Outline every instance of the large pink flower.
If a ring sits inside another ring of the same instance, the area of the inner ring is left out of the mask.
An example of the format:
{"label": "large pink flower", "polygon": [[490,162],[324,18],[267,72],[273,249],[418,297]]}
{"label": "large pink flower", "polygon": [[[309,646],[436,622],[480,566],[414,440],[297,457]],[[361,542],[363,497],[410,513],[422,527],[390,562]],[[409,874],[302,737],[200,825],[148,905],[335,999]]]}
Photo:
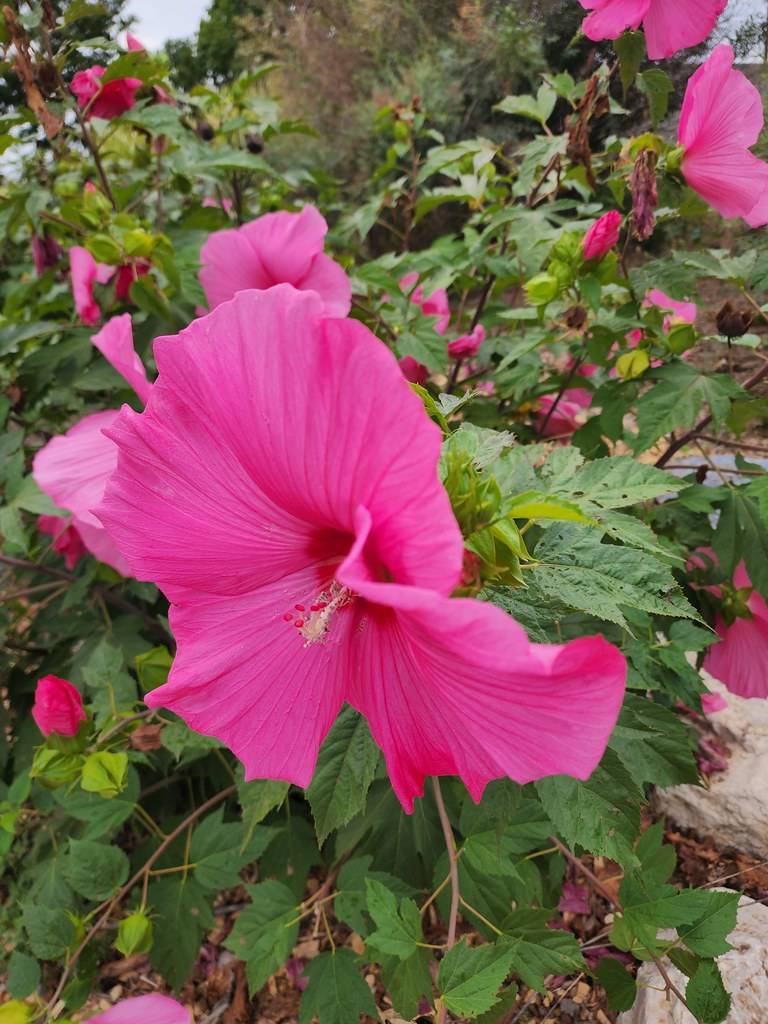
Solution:
{"label": "large pink flower", "polygon": [[149,704],[173,709],[194,729],[220,738],[244,761],[247,777],[281,778],[305,787],[311,780],[319,746],[345,700],[365,715],[386,759],[394,789],[407,810],[423,789],[425,774],[460,774],[476,800],[490,779],[508,775],[521,782],[552,773],[589,776],[602,752],[622,701],[625,667],[621,654],[598,636],[557,648],[531,644],[517,623],[489,603],[449,598],[461,575],[463,541],[437,473],[441,437],[404,379],[393,355],[358,321],[326,319],[318,296],[281,286],[265,291],[246,291],[154,348],[160,372],[143,415],[124,408],[110,432],[121,453],[98,512],[137,577],[155,581],[172,600],[171,619],[179,650],[167,683],[147,696]]}
{"label": "large pink flower", "polygon": [[200,280],[211,309],[230,299],[241,290],[255,289],[264,290],[281,283],[289,283],[299,290],[316,292],[321,298],[325,313],[330,316],[345,316],[351,307],[351,284],[344,270],[322,251],[328,224],[316,208],[307,203],[299,213],[279,212],[266,214],[239,228],[224,229],[211,234],[201,249]]}
{"label": "large pink flower", "polygon": [[763,129],[764,117],[761,94],[743,73],[733,68],[734,54],[730,46],[721,43],[689,79],[680,115],[678,141],[683,148],[682,171],[687,183],[725,218],[742,217],[752,228],[768,223],[768,165],[750,152]]}
{"label": "large pink flower", "polygon": [[106,1011],[88,1019],[84,1024],[192,1024],[192,1017],[190,1012],[173,999],[159,994],[150,994],[124,1000]]}
{"label": "large pink flower", "polygon": [[[35,455],[32,474],[38,485],[58,507],[70,513],[71,523],[85,546],[97,559],[110,565],[123,575],[130,575],[129,569],[100,520],[93,515],[92,509],[101,501],[106,483],[117,462],[117,448],[104,432],[118,416],[118,410],[104,410],[84,417],[64,434],[54,437]],[[131,319],[128,313],[111,319],[92,339],[94,344],[134,390],[143,402],[151,389],[143,366],[133,347]]]}
{"label": "large pink flower", "polygon": [[[768,698],[768,606],[762,596],[753,590],[747,601],[750,618],[736,618],[730,625],[719,615],[715,627],[720,641],[709,648],[704,661],[704,668],[732,692],[742,697]],[[738,589],[751,587],[752,583],[742,561],[736,569],[733,584]]]}
{"label": "large pink flower", "polygon": [[119,116],[135,105],[135,93],[143,85],[140,79],[130,77],[114,79],[106,83],[101,82],[106,69],[98,64],[90,68],[77,72],[73,77],[70,87],[80,106],[87,109],[86,119],[96,117],[108,120]]}
{"label": "large pink flower", "polygon": [[105,264],[98,263],[86,248],[78,246],[69,248],[70,271],[72,291],[77,312],[84,324],[92,326],[98,323],[101,317],[101,310],[94,296],[94,284],[106,284],[115,273],[115,268]]}
{"label": "large pink flower", "polygon": [[614,39],[628,29],[636,30],[642,25],[645,32],[648,56],[652,61],[669,57],[679,50],[698,45],[708,37],[721,13],[725,10],[728,0],[579,0],[583,8],[592,12],[585,19],[582,26],[584,32],[591,40]]}

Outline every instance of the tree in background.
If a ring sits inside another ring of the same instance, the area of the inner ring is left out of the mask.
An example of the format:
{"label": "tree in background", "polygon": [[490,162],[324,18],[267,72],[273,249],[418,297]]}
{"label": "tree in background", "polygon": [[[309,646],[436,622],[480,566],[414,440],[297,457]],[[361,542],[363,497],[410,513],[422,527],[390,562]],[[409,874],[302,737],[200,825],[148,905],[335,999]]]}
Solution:
{"label": "tree in background", "polygon": [[242,15],[262,16],[265,5],[257,0],[212,0],[194,38],[170,40],[165,48],[170,63],[172,78],[176,85],[187,90],[206,81],[219,84],[233,81],[245,68],[246,64],[238,49],[240,34],[237,30],[238,21]]}

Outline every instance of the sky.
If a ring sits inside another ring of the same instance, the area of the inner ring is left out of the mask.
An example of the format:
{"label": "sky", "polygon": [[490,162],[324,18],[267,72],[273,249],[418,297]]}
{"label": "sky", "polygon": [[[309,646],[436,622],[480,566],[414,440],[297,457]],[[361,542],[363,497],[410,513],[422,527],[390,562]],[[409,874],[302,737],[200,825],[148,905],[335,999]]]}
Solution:
{"label": "sky", "polygon": [[149,49],[159,49],[167,39],[193,36],[196,32],[202,15],[208,6],[210,0],[128,0],[125,11],[137,17],[134,33]]}

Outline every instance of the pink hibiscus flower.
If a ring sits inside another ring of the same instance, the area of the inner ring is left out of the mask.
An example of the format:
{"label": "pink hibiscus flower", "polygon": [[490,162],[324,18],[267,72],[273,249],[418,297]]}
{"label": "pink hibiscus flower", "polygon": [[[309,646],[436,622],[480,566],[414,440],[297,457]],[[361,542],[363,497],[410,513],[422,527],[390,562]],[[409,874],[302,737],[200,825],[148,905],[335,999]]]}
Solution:
{"label": "pink hibiscus flower", "polygon": [[105,264],[98,263],[87,249],[75,245],[69,251],[71,284],[76,310],[83,323],[91,327],[98,323],[101,317],[101,310],[94,296],[94,284],[106,284],[115,273],[115,268]]}
{"label": "pink hibiscus flower", "polygon": [[646,307],[655,306],[663,310],[669,310],[671,314],[664,319],[664,329],[667,333],[676,323],[694,324],[698,315],[697,305],[693,302],[675,300],[659,289],[651,289],[642,303]]}
{"label": "pink hibiscus flower", "polygon": [[485,328],[479,323],[470,333],[462,336],[448,343],[447,349],[449,356],[453,359],[460,359],[473,358],[478,352],[485,340],[486,336]]}
{"label": "pink hibiscus flower", "polygon": [[127,264],[122,265],[117,268],[117,273],[115,283],[115,297],[117,301],[128,301],[130,298],[130,289],[134,282],[149,272],[151,265],[146,259],[139,258]]}
{"label": "pink hibiscus flower", "polygon": [[319,296],[281,286],[243,293],[154,347],[160,373],[143,414],[124,408],[110,432],[121,453],[98,512],[137,577],[155,581],[172,600],[171,623],[179,648],[168,682],[147,696],[149,705],[172,708],[195,730],[221,738],[245,764],[246,777],[280,778],[305,787],[311,780],[320,744],[345,700],[364,715],[385,757],[394,789],[407,811],[423,789],[425,775],[459,774],[476,800],[489,780],[507,775],[521,782],[558,772],[587,778],[600,758],[622,702],[626,666],[620,653],[599,636],[559,647],[531,644],[522,629],[498,608],[477,600],[449,598],[461,577],[463,541],[437,473],[441,436],[406,383],[393,355],[358,321],[325,319]]}
{"label": "pink hibiscus flower", "polygon": [[52,547],[55,552],[63,556],[67,569],[72,569],[86,552],[86,548],[75,526],[65,517],[53,515],[40,515],[37,521],[37,527],[40,532],[53,537]]}
{"label": "pink hibiscus flower", "polygon": [[326,222],[316,207],[306,204],[299,213],[279,212],[266,214],[239,228],[224,229],[211,234],[203,245],[200,255],[202,265],[199,276],[209,304],[212,309],[242,290],[255,289],[264,290],[281,283],[288,283],[300,290],[317,292],[328,316],[347,316],[351,306],[351,287],[349,279],[343,269],[322,251],[327,230]]}
{"label": "pink hibiscus flower", "polygon": [[749,151],[756,142],[765,123],[761,94],[744,74],[733,68],[734,54],[730,46],[721,43],[689,79],[680,115],[678,141],[683,150],[682,172],[687,182],[699,195],[725,218],[742,217],[752,228],[768,224],[768,165]]}
{"label": "pink hibiscus flower", "polygon": [[143,1024],[192,1024],[192,1017],[190,1012],[173,999],[159,994],[151,994],[124,1000],[106,1011],[88,1019],[84,1024],[135,1024],[139,1021]]}
{"label": "pink hibiscus flower", "polygon": [[721,13],[725,10],[728,0],[632,0],[579,0],[582,7],[591,12],[584,20],[582,28],[586,36],[592,40],[615,39],[628,29],[636,30],[642,25],[645,32],[648,57],[654,61],[672,56],[676,51],[698,45],[708,37]]}
{"label": "pink hibiscus flower", "polygon": [[556,394],[549,394],[541,396],[538,400],[539,408],[535,416],[536,423],[540,425],[546,423],[542,430],[541,436],[546,437],[568,436],[572,434],[582,426],[586,419],[585,413],[592,401],[592,393],[582,388],[572,388],[564,391],[562,397],[550,414],[556,400]]}
{"label": "pink hibiscus flower", "polygon": [[593,223],[585,235],[582,242],[582,252],[585,260],[592,260],[601,259],[618,243],[622,219],[621,213],[614,211],[610,211]]}
{"label": "pink hibiscus flower", "polygon": [[[733,693],[746,698],[768,698],[768,606],[762,596],[753,590],[746,603],[750,618],[739,617],[729,624],[719,615],[714,626],[721,641],[708,648],[703,667],[714,677],[719,680]],[[734,575],[733,586],[738,589],[751,588],[752,584],[743,562],[738,566]],[[719,594],[721,588],[709,588]]]}
{"label": "pink hibiscus flower", "polygon": [[[33,463],[33,476],[41,490],[49,496],[56,505],[70,513],[69,523],[76,531],[82,543],[97,559],[111,566],[123,575],[130,575],[127,564],[115,546],[100,520],[91,511],[101,501],[106,483],[117,462],[117,449],[103,431],[114,423],[119,410],[106,410],[85,416],[64,434],[53,438],[36,454]],[[130,314],[124,314],[113,318],[91,339],[93,343],[142,400],[146,402],[151,388],[144,367],[134,349]]]}
{"label": "pink hibiscus flower", "polygon": [[405,293],[410,292],[410,301],[419,306],[424,316],[435,317],[434,330],[440,335],[445,335],[450,322],[450,307],[447,292],[443,289],[436,289],[425,298],[423,286],[419,285],[414,287],[420,275],[414,271],[403,276],[399,282],[401,290]]}
{"label": "pink hibiscus flower", "polygon": [[93,117],[110,120],[124,113],[135,105],[135,94],[142,84],[140,79],[130,77],[115,79],[103,84],[102,79],[106,70],[103,66],[95,65],[90,68],[77,72],[73,77],[70,87],[80,106],[87,109],[86,119],[89,120]]}

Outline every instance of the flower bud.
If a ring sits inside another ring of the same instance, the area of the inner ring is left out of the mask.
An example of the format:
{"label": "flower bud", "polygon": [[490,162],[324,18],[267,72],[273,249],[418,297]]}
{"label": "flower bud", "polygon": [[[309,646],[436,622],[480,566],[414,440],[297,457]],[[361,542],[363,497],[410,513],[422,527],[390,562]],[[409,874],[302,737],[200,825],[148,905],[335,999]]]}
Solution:
{"label": "flower bud", "polygon": [[729,339],[741,337],[746,334],[753,322],[753,318],[751,312],[736,310],[728,300],[721,308],[717,314],[716,321],[718,332],[725,337]]}
{"label": "flower bud", "polygon": [[87,718],[79,692],[72,684],[65,680],[48,674],[37,682],[32,716],[39,729],[46,737],[54,733],[66,737],[76,736],[82,722]]}
{"label": "flower bud", "polygon": [[263,150],[264,146],[264,142],[262,137],[255,133],[248,133],[246,136],[246,147],[249,153],[256,155],[260,154]]}
{"label": "flower bud", "polygon": [[125,956],[136,954],[146,953],[151,949],[153,941],[153,927],[152,922],[144,913],[136,912],[129,915],[120,922],[115,946],[117,950]]}

